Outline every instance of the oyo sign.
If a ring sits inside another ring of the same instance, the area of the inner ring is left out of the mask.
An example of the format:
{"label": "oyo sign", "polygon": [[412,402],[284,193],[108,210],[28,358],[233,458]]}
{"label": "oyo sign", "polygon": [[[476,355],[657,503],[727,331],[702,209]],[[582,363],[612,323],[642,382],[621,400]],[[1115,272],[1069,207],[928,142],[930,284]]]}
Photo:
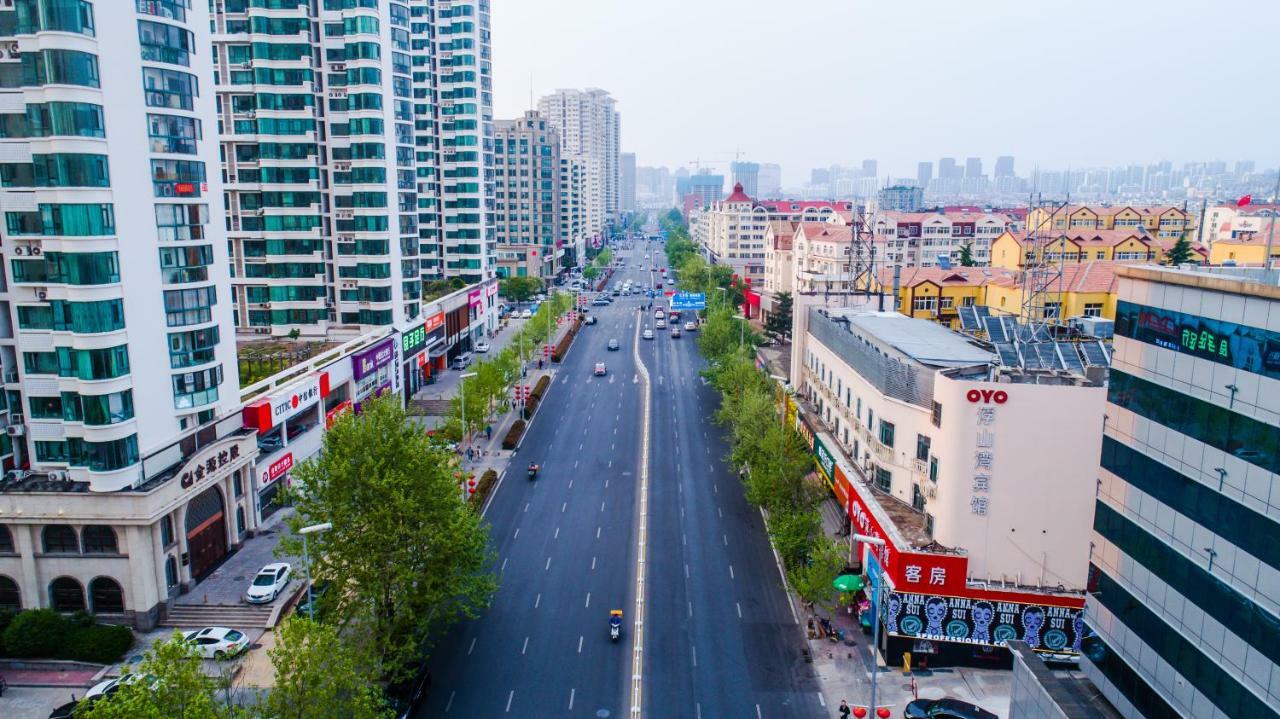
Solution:
{"label": "oyo sign", "polygon": [[971,389],[966,394],[966,398],[969,402],[977,404],[995,404],[1000,405],[1005,404],[1008,400],[1007,392],[1003,390],[987,390]]}

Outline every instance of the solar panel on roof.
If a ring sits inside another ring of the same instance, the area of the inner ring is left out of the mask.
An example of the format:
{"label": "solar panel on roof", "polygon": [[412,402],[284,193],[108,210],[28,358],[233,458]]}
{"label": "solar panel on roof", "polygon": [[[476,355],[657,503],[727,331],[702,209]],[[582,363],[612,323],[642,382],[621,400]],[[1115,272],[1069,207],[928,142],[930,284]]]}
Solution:
{"label": "solar panel on roof", "polygon": [[1109,366],[1109,357],[1105,349],[1100,341],[1081,342],[1080,348],[1084,356],[1085,364],[1089,366]]}
{"label": "solar panel on roof", "polygon": [[1046,368],[1060,369],[1064,368],[1063,362],[1056,351],[1053,341],[1041,341],[1034,344],[1042,362]]}
{"label": "solar panel on roof", "polygon": [[1018,353],[1012,344],[1006,343],[996,343],[995,346],[1001,366],[1008,367],[1021,367],[1021,362]]}
{"label": "solar panel on roof", "polygon": [[1024,368],[1030,370],[1050,369],[1053,367],[1044,365],[1043,358],[1039,355],[1037,344],[1033,343],[1020,345],[1021,354],[1024,364]]}
{"label": "solar panel on roof", "polygon": [[1011,338],[1007,335],[999,317],[986,317],[983,321],[988,335],[991,341],[995,343],[1001,343],[1010,342]]}
{"label": "solar panel on roof", "polygon": [[957,311],[962,330],[970,332],[980,330],[981,326],[976,313],[971,305],[970,307],[960,306]]}
{"label": "solar panel on roof", "polygon": [[1007,315],[999,317],[1001,323],[1004,327],[1005,336],[1011,339],[1009,341],[1016,341],[1021,338],[1026,334],[1015,317]]}
{"label": "solar panel on roof", "polygon": [[1084,366],[1079,357],[1073,344],[1064,342],[1056,342],[1056,348],[1063,366],[1069,371],[1080,374],[1084,374]]}
{"label": "solar panel on roof", "polygon": [[971,307],[975,310],[976,314],[979,319],[991,316],[989,307],[982,305],[978,305]]}

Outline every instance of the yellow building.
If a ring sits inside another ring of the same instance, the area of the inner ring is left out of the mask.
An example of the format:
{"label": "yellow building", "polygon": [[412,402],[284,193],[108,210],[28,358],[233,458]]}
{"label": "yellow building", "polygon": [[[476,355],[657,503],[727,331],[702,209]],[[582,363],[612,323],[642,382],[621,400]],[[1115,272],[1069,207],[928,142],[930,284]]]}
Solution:
{"label": "yellow building", "polygon": [[1178,238],[1185,232],[1194,233],[1197,226],[1197,216],[1178,206],[1102,205],[1068,205],[1055,211],[1051,208],[1034,208],[1029,212],[1026,225],[1028,229],[1050,230],[1055,231],[1136,229],[1140,227],[1152,235],[1162,238]]}
{"label": "yellow building", "polygon": [[[1068,265],[1097,261],[1148,263],[1163,263],[1168,250],[1176,243],[1177,238],[1156,237],[1140,229],[1083,230],[1054,231],[1054,235],[1041,234],[1045,244],[1043,261]],[[992,243],[991,266],[1014,270],[1024,267],[1037,259],[1026,232],[1005,232]],[[1208,260],[1208,252],[1201,246],[1193,245],[1192,250],[1198,262]]]}
{"label": "yellow building", "polygon": [[[1209,255],[1210,264],[1214,265],[1233,264],[1241,266],[1262,266],[1264,262],[1269,225],[1258,225],[1258,231],[1236,231],[1234,237],[1227,239],[1217,239],[1212,243]],[[1280,236],[1276,236],[1271,253],[1272,261],[1280,259]]]}
{"label": "yellow building", "polygon": [[[980,305],[988,307],[993,314],[1020,314],[1027,294],[1025,272],[996,267],[989,268],[967,267],[945,269],[934,268],[903,268],[898,283],[898,311],[913,318],[934,320],[954,329],[959,329],[958,307]],[[1053,279],[1048,288],[1049,295],[1044,304],[1049,319],[1087,316],[1114,319],[1116,303],[1116,267],[1124,263],[1092,260],[1063,266],[1061,277]],[[893,294],[892,268],[878,272],[879,287],[888,294]]]}

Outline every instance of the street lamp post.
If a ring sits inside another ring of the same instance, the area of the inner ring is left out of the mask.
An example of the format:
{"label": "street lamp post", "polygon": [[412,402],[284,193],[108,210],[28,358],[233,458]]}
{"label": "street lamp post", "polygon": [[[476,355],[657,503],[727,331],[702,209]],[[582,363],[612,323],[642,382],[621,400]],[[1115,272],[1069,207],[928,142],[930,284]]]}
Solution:
{"label": "street lamp post", "polygon": [[329,522],[303,527],[299,532],[302,537],[304,549],[304,569],[307,586],[308,618],[314,621],[314,603],[310,571],[307,535],[314,533],[323,532],[331,530],[333,525]]}
{"label": "street lamp post", "polygon": [[[879,624],[884,578],[882,570],[873,587],[874,600],[873,605],[873,636],[870,702],[869,713],[875,714],[876,710],[878,669],[879,634],[880,630]],[[882,547],[886,545],[885,540],[875,537],[859,534],[853,534],[852,540],[876,546]]]}
{"label": "street lamp post", "polygon": [[469,435],[467,431],[465,407],[465,383],[466,379],[477,376],[477,373],[465,373],[461,375],[460,388],[460,399],[461,421],[462,425],[460,446],[464,449]]}

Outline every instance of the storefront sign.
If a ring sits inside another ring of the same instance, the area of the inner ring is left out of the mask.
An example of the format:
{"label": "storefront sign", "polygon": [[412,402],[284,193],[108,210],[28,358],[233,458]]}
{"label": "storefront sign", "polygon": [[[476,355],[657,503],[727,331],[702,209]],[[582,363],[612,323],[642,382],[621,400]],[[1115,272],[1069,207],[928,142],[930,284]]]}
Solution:
{"label": "storefront sign", "polygon": [[902,589],[953,594],[962,594],[966,589],[967,558],[961,555],[921,552],[901,548],[895,545],[853,485],[849,485],[847,509],[856,533],[881,539],[886,542],[885,546],[867,548],[876,554],[880,564],[888,574],[894,586]]}
{"label": "storefront sign", "polygon": [[269,484],[285,474],[293,467],[293,455],[290,451],[282,457],[271,463],[261,476],[261,481],[263,485]]}
{"label": "storefront sign", "polygon": [[889,595],[885,620],[887,633],[896,635],[951,642],[1003,647],[1011,639],[1023,640],[1033,649],[1058,653],[1078,653],[1085,633],[1082,607],[1038,604],[894,592]]}
{"label": "storefront sign", "polygon": [[479,289],[468,291],[468,303],[471,308],[483,307],[482,295],[482,291]]}
{"label": "storefront sign", "polygon": [[834,490],[835,459],[816,435],[813,444],[813,451],[816,465],[820,473],[830,487]]}
{"label": "storefront sign", "polygon": [[180,484],[183,489],[189,489],[225,467],[229,463],[233,463],[241,457],[240,444],[234,444],[228,447],[220,448],[213,448],[197,455],[185,465],[180,474]]}
{"label": "storefront sign", "polygon": [[406,357],[412,357],[423,349],[427,343],[427,334],[425,328],[425,324],[421,324],[406,331],[401,334],[401,348],[402,356]]}
{"label": "storefront sign", "polygon": [[991,404],[1004,405],[1008,400],[1008,394],[1004,390],[972,389],[966,393],[966,398],[969,402],[977,404]]}
{"label": "storefront sign", "polygon": [[352,408],[353,404],[351,400],[347,400],[335,406],[326,413],[326,430],[332,427],[341,415]]}
{"label": "storefront sign", "polygon": [[321,372],[311,376],[298,385],[246,405],[242,412],[245,427],[255,429],[260,433],[265,433],[273,427],[307,409],[329,393],[329,376],[327,372]]}
{"label": "storefront sign", "polygon": [[357,381],[376,372],[381,368],[393,362],[395,355],[395,338],[387,338],[372,347],[352,356],[352,362],[353,378]]}
{"label": "storefront sign", "polygon": [[495,282],[486,287],[485,292],[485,297],[492,297],[497,295],[499,288],[498,284]]}

